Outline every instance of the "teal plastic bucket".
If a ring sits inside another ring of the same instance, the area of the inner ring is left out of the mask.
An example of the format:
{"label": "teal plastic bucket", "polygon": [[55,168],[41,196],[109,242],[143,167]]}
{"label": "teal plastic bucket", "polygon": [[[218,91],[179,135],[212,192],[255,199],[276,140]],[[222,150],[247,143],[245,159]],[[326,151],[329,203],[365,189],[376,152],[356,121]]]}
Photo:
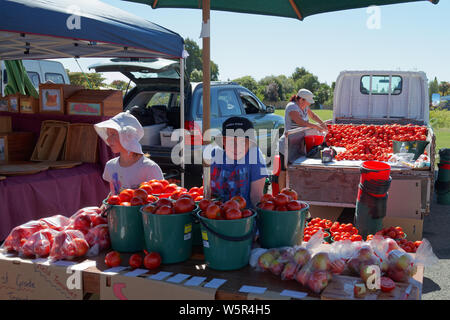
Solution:
{"label": "teal plastic bucket", "polygon": [[182,262],[188,260],[192,254],[192,247],[193,219],[192,212],[178,214],[160,215],[141,211],[145,243],[145,247],[147,251],[151,251],[158,252],[161,256],[163,264],[170,264]]}
{"label": "teal plastic bucket", "polygon": [[258,214],[257,217],[257,223],[259,234],[259,240],[262,248],[274,248],[299,245],[302,243],[305,224],[306,214],[309,210],[309,205],[303,201],[306,207],[298,211],[281,211],[279,212],[260,209],[258,205],[256,210]]}
{"label": "teal plastic bucket", "polygon": [[142,206],[128,206],[110,205],[104,199],[103,203],[107,208],[105,212],[107,215],[108,226],[112,249],[119,252],[135,252],[142,251],[144,247],[144,241],[142,219],[140,210]]}
{"label": "teal plastic bucket", "polygon": [[237,270],[246,266],[249,262],[252,244],[256,229],[256,213],[249,217],[233,220],[214,220],[202,217],[198,211],[196,215],[200,222],[203,245],[203,250],[206,263],[209,268],[217,270]]}
{"label": "teal plastic bucket", "polygon": [[450,205],[450,190],[447,191],[449,192],[443,193],[438,193],[437,196],[437,203],[443,205]]}

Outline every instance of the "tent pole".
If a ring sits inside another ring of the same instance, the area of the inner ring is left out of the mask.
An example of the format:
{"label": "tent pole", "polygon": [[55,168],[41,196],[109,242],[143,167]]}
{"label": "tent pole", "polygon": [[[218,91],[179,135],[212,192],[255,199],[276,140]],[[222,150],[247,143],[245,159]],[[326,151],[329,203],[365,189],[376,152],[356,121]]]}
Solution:
{"label": "tent pole", "polygon": [[[203,126],[202,124],[203,150],[205,149],[210,142],[209,132],[210,126],[210,36],[209,32],[210,14],[210,0],[202,0],[202,18],[203,24],[202,41],[203,45],[202,49],[203,71]],[[203,176],[204,198],[211,199],[210,164],[206,164],[202,156],[203,168]]]}
{"label": "tent pole", "polygon": [[181,58],[180,61],[180,120],[182,139],[181,138],[182,143],[181,148],[181,166],[182,170],[181,175],[181,186],[184,187],[185,185],[185,158],[184,160],[185,152],[185,142],[184,138],[185,136],[184,129],[185,129],[184,122],[184,107],[185,109],[184,100],[185,100],[184,93],[184,58]]}

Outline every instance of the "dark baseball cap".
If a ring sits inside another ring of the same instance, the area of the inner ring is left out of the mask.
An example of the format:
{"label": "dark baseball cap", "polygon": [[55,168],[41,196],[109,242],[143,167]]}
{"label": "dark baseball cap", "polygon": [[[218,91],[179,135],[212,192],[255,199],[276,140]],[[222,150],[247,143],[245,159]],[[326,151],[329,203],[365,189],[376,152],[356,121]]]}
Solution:
{"label": "dark baseball cap", "polygon": [[[249,119],[242,117],[230,117],[223,123],[222,128],[222,137],[229,136],[231,132],[231,135],[237,137],[244,137],[250,140],[251,143],[257,145],[255,131],[253,124]],[[221,139],[218,139],[219,146],[221,144]]]}

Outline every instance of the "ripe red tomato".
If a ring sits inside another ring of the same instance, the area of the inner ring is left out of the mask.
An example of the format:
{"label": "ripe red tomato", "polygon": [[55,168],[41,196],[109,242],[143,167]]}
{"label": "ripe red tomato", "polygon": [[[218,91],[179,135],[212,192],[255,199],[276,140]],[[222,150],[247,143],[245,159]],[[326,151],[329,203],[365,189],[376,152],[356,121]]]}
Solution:
{"label": "ripe red tomato", "polygon": [[159,267],[162,261],[160,254],[156,252],[149,252],[145,257],[143,262],[145,267],[146,268],[150,270],[155,269]]}
{"label": "ripe red tomato", "polygon": [[132,255],[131,255],[129,259],[129,266],[133,268],[137,268],[141,267],[142,263],[143,263],[143,259],[141,255],[137,253]]}
{"label": "ripe red tomato", "polygon": [[105,257],[105,264],[110,267],[115,267],[119,266],[121,262],[121,258],[119,253],[116,251],[110,251]]}
{"label": "ripe red tomato", "polygon": [[189,191],[189,193],[196,193],[201,194],[200,189],[199,187],[192,187]]}
{"label": "ripe red tomato", "polygon": [[207,208],[212,202],[212,201],[207,199],[204,199],[200,200],[200,201],[198,205],[200,209],[200,210],[205,211]]}
{"label": "ripe red tomato", "polygon": [[233,200],[229,200],[225,202],[221,208],[225,214],[228,210],[235,209],[240,210],[240,204],[237,202]]}
{"label": "ripe red tomato", "polygon": [[288,211],[287,207],[285,206],[287,205],[278,205],[276,206],[274,211],[285,212],[283,211]]}
{"label": "ripe red tomato", "polygon": [[157,206],[159,207],[164,205],[167,206],[171,207],[173,206],[173,202],[170,200],[166,198],[163,198],[159,199],[156,203]]}
{"label": "ripe red tomato", "polygon": [[134,191],[135,190],[129,189],[125,189],[119,193],[119,197],[121,202],[130,202],[131,198],[133,197]]}
{"label": "ripe red tomato", "polygon": [[249,217],[253,215],[253,212],[249,209],[246,209],[242,210],[242,218],[244,218]]}
{"label": "ripe red tomato", "polygon": [[301,202],[297,200],[292,200],[288,202],[286,206],[288,211],[296,211],[301,210],[302,206]]}
{"label": "ripe red tomato", "polygon": [[159,182],[155,181],[150,184],[151,188],[152,188],[153,194],[159,194],[163,193],[164,189],[165,188],[161,182]]}
{"label": "ripe red tomato", "polygon": [[235,201],[239,204],[239,208],[242,210],[246,208],[247,204],[245,198],[241,196],[237,195],[233,197],[230,199]]}
{"label": "ripe red tomato", "polygon": [[170,184],[169,181],[162,179],[164,180],[159,180],[159,182],[163,187],[164,188],[168,186]]}
{"label": "ripe red tomato", "polygon": [[108,198],[107,203],[111,205],[120,205],[121,200],[119,196],[115,195],[113,195]]}
{"label": "ripe red tomato", "polygon": [[133,197],[130,202],[130,205],[133,206],[141,206],[145,204],[143,199],[140,197]]}
{"label": "ripe red tomato", "polygon": [[184,213],[193,211],[195,207],[195,205],[190,199],[182,197],[176,201],[173,207],[174,207],[175,214],[176,213]]}
{"label": "ripe red tomato", "polygon": [[238,209],[230,209],[225,212],[225,217],[227,220],[231,220],[240,219],[242,218],[242,212]]}
{"label": "ripe red tomato", "polygon": [[221,211],[220,207],[216,204],[213,203],[208,206],[205,212],[207,218],[212,219],[217,219],[220,217]]}
{"label": "ripe red tomato", "polygon": [[172,206],[165,205],[161,205],[163,206],[160,206],[156,209],[155,214],[162,215],[167,215],[175,213]]}
{"label": "ripe red tomato", "polygon": [[150,185],[146,183],[142,184],[141,184],[139,188],[147,192],[148,196],[149,195],[153,194],[153,191]]}
{"label": "ripe red tomato", "polygon": [[165,193],[169,193],[173,194],[178,188],[179,187],[175,184],[170,184],[165,187],[163,192]]}
{"label": "ripe red tomato", "polygon": [[289,198],[286,194],[282,194],[280,193],[274,197],[274,201],[277,206],[284,206],[289,202]]}
{"label": "ripe red tomato", "polygon": [[294,189],[290,188],[284,188],[279,192],[287,195],[293,200],[298,200],[298,195],[296,191]]}
{"label": "ripe red tomato", "polygon": [[380,280],[380,287],[383,292],[390,292],[394,290],[395,288],[395,282],[391,279],[387,277],[381,277]]}
{"label": "ripe red tomato", "polygon": [[260,204],[260,208],[264,210],[273,211],[275,210],[275,206],[276,206],[274,202],[272,201],[265,201],[267,202],[263,202]]}
{"label": "ripe red tomato", "polygon": [[273,201],[272,202],[274,201],[274,197],[270,194],[264,194],[261,199],[260,201],[261,203],[269,201]]}
{"label": "ripe red tomato", "polygon": [[141,209],[145,212],[150,213],[155,213],[155,212],[157,208],[158,207],[154,204],[148,204],[150,205],[146,205]]}
{"label": "ripe red tomato", "polygon": [[156,197],[152,195],[148,195],[147,199],[147,203],[153,203],[157,201],[158,199]]}
{"label": "ripe red tomato", "polygon": [[134,189],[133,195],[134,199],[136,197],[140,198],[144,201],[146,201],[148,197],[148,192],[143,189],[136,189],[135,191]]}

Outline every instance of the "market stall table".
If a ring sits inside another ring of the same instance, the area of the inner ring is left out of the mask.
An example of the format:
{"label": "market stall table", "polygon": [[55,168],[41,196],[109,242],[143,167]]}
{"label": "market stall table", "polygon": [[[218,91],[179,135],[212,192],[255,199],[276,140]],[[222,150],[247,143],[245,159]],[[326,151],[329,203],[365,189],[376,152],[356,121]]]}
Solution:
{"label": "market stall table", "polygon": [[[57,214],[72,216],[79,208],[87,206],[100,206],[103,199],[107,196],[109,188],[107,184],[102,178],[105,163],[114,156],[110,149],[100,138],[98,144],[98,163],[84,163],[72,168],[50,169],[38,173],[29,175],[9,176],[5,179],[0,181],[0,200],[2,204],[2,209],[0,215],[2,222],[0,226],[0,241],[4,240],[12,228],[28,221]],[[31,132],[35,133],[37,139],[39,135],[42,122],[48,120],[65,121],[71,123],[85,123],[94,124],[108,119],[111,117],[99,116],[82,116],[51,114],[27,114],[0,112],[0,116],[10,116],[12,120],[12,127],[13,131]],[[58,165],[64,167],[64,163]]]}
{"label": "market stall table", "polygon": [[[346,276],[335,276],[326,289],[320,294],[316,294],[301,285],[294,280],[281,280],[280,276],[273,275],[269,272],[261,272],[257,271],[249,265],[239,270],[231,271],[218,271],[207,268],[200,247],[194,247],[194,253],[188,261],[171,265],[163,265],[155,270],[149,270],[138,278],[134,282],[126,283],[124,287],[130,286],[127,292],[133,292],[131,299],[149,299],[148,292],[139,296],[138,288],[133,291],[133,284],[140,283],[139,288],[143,287],[147,281],[146,277],[157,274],[162,271],[170,273],[164,280],[178,274],[196,277],[205,277],[205,283],[215,279],[222,279],[227,280],[213,294],[213,299],[220,300],[257,300],[261,299],[278,300],[292,299],[292,292],[298,294],[298,299],[356,299],[352,297],[353,289],[352,285],[350,294],[343,289],[359,278]],[[105,289],[111,291],[111,295],[107,295],[107,299],[119,299],[110,287],[115,275],[105,275],[104,271],[110,268],[104,264],[105,253],[95,258],[96,266],[88,268],[83,271],[83,295],[98,294],[101,300]],[[424,268],[420,265],[412,281],[415,283],[407,299],[412,300],[420,300]],[[379,293],[378,299],[399,299],[403,297],[408,284],[397,284],[397,289],[392,294]],[[126,266],[130,254],[122,254],[122,265]],[[257,290],[254,292],[241,292],[243,285]],[[178,296],[179,299],[194,299],[188,296]],[[290,290],[287,296],[279,294],[286,290]],[[368,295],[366,299],[374,299],[377,295]],[[341,295],[336,295],[336,288],[342,291]],[[128,269],[121,272],[121,275],[132,270]],[[263,293],[257,293],[258,289],[265,289]],[[148,290],[151,290],[151,283],[147,283]],[[162,297],[158,299],[172,299],[174,298]],[[183,283],[178,285],[183,288]],[[120,278],[120,281],[127,278]],[[162,294],[158,292],[156,296]]]}

